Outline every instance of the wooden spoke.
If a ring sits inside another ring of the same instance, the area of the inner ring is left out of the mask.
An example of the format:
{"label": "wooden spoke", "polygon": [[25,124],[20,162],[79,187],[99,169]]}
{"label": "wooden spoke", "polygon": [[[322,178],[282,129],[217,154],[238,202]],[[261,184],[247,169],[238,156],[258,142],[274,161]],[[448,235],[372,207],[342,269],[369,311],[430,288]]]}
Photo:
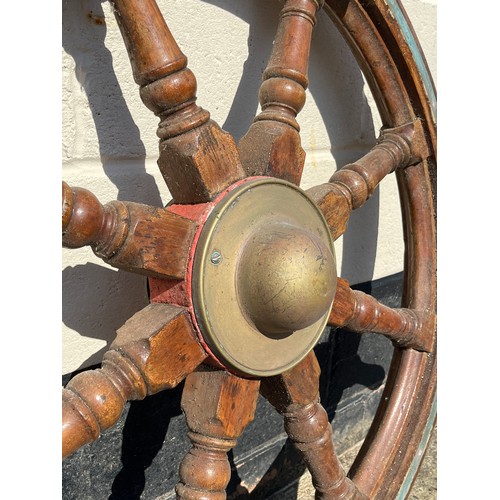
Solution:
{"label": "wooden spoke", "polygon": [[224,371],[202,365],[186,379],[181,405],[186,417],[192,448],[186,455],[180,465],[180,481],[176,488],[177,498],[188,500],[222,500],[226,498],[225,490],[230,478],[230,465],[226,453],[235,446],[237,439],[245,428],[253,419],[259,392],[259,381],[241,378]]}
{"label": "wooden spoke", "polygon": [[319,385],[320,367],[313,351],[303,361],[290,370],[280,375],[262,380],[261,393],[284,417],[285,423],[285,429],[290,439],[302,454],[312,477],[317,499],[362,499],[366,498],[347,477],[335,453],[332,436],[332,428],[329,422],[327,413],[319,401]]}
{"label": "wooden spoke", "polygon": [[407,348],[412,348],[420,351],[431,352],[434,342],[436,317],[434,313],[403,308],[394,309],[380,303],[373,297],[360,291],[352,290],[346,280],[339,278],[337,282],[337,288],[332,310],[328,322],[329,326],[344,327],[355,332],[368,332],[382,334],[391,339],[396,346]]}
{"label": "wooden spoke", "polygon": [[296,117],[304,105],[306,97],[305,91],[308,85],[307,74],[312,31],[316,21],[316,13],[323,4],[324,0],[287,0],[281,12],[277,33],[270,58],[266,69],[263,74],[263,82],[260,89],[259,96],[262,111],[255,119],[248,132],[240,141],[238,146],[242,163],[248,175],[268,175],[281,178],[299,185],[305,160],[305,153],[301,146],[299,133],[300,129]]}
{"label": "wooden spoke", "polygon": [[389,174],[400,168],[404,168],[420,161],[426,155],[424,142],[421,138],[421,125],[418,121],[393,129],[383,130],[377,144],[364,156],[354,163],[348,164],[336,171],[327,183],[308,189],[307,192],[316,203],[325,216],[334,240],[341,236],[345,231],[352,210],[359,208],[369,199],[381,181]]}
{"label": "wooden spoke", "polygon": [[139,400],[162,390],[175,387],[206,358],[206,354],[198,342],[186,309],[168,304],[151,304],[130,318],[117,332],[117,336],[110,349],[104,356],[101,368],[80,373],[73,378],[62,391],[62,427],[63,431],[62,452],[64,458],[82,446],[98,438],[102,432],[115,424],[120,417],[128,400]]}
{"label": "wooden spoke", "polygon": [[135,80],[140,86],[140,94],[144,104],[161,119],[157,133],[160,138],[160,155],[158,164],[170,192],[177,203],[195,203],[208,201],[225,188],[244,175],[233,138],[210,119],[210,113],[196,105],[196,80],[194,74],[187,67],[187,59],[176,43],[155,1],[149,0],[134,2],[123,0],[112,0],[117,20],[129,54]]}
{"label": "wooden spoke", "polygon": [[[259,391],[284,418],[285,431],[306,462],[319,500],[406,497],[435,417],[436,369],[436,268],[435,205],[436,155],[435,92],[418,44],[400,2],[353,0],[283,0],[276,36],[259,93],[261,111],[238,144],[212,120],[208,111],[197,105],[197,81],[166,23],[155,0],[110,0],[125,43],[142,102],[158,117],[159,156],[158,165],[174,201],[166,208],[119,201],[101,204],[91,192],[63,184],[62,229],[65,248],[88,246],[111,266],[149,276],[150,304],[121,326],[99,369],[85,371],[72,378],[62,392],[63,458],[96,439],[119,420],[128,401],[138,400],[185,382],[181,405],[186,419],[191,447],[181,462],[176,493],[180,500],[224,500],[232,471],[227,455],[255,414]],[[351,289],[347,280],[335,279],[330,237],[321,216],[307,197],[280,179],[299,185],[305,160],[298,119],[306,98],[311,39],[319,8],[323,8],[356,59],[370,89],[384,127],[374,148],[360,159],[337,170],[327,182],[306,192],[324,215],[334,240],[345,232],[352,211],[364,205],[385,177],[395,171],[401,203],[405,247],[403,308],[390,308],[365,293]],[[327,318],[328,325],[384,335],[393,342],[392,359],[378,409],[348,477],[336,456],[330,421],[319,399],[320,368],[313,349]],[[258,284],[271,278],[270,301],[260,300]],[[254,176],[268,176],[272,179],[250,179]],[[255,356],[247,356],[255,343]],[[278,308],[284,319],[276,321]]]}
{"label": "wooden spoke", "polygon": [[62,239],[64,247],[75,248],[90,245],[95,254],[114,267],[154,277],[180,279],[184,277],[186,269],[189,249],[192,243],[196,229],[196,223],[188,219],[162,208],[156,208],[132,202],[113,201],[103,206],[91,192],[82,188],[71,188],[63,181],[62,216]]}

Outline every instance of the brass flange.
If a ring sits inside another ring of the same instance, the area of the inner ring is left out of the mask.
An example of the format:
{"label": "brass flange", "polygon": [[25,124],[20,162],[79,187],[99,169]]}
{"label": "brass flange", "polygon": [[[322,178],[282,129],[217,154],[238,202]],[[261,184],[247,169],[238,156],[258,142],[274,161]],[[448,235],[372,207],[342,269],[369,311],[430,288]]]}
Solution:
{"label": "brass flange", "polygon": [[243,183],[231,191],[216,205],[204,224],[195,253],[192,282],[192,298],[197,322],[204,339],[212,352],[222,364],[238,372],[254,376],[271,376],[288,370],[304,358],[315,345],[326,324],[333,301],[337,282],[335,253],[329,229],[320,211],[301,189],[290,183],[272,178],[257,178]]}

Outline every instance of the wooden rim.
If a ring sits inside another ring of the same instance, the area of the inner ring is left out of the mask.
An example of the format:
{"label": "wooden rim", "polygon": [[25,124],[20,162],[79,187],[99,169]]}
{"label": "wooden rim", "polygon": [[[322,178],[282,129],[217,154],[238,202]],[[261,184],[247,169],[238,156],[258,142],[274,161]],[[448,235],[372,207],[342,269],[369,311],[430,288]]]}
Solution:
{"label": "wooden rim", "polygon": [[[435,101],[432,88],[424,84],[431,81],[425,66],[419,65],[412,55],[416,53],[424,60],[419,47],[408,25],[400,26],[400,22],[407,19],[399,2],[373,2],[351,1],[347,5],[327,0],[325,9],[351,48],[367,79],[377,104],[384,126],[393,127],[421,118],[423,122],[431,154],[429,158],[418,164],[396,172],[400,194],[405,236],[405,278],[403,306],[421,310],[436,311],[436,244],[434,207],[436,194],[435,174],[436,126],[434,122],[435,111],[432,106]],[[396,498],[399,491],[403,495],[417,468],[413,461],[423,440],[430,421],[434,422],[434,411],[436,384],[436,343],[431,354],[396,348],[379,408],[361,449],[349,473],[358,488],[370,498]]]}
{"label": "wooden rim", "polygon": [[[276,178],[299,186],[305,157],[295,119],[304,104],[311,33],[321,2],[314,0],[289,0],[281,12],[277,34],[260,93],[261,111],[238,145],[196,103],[196,80],[153,0],[130,2],[115,0],[115,11],[144,104],[159,116],[160,153],[158,166],[175,200],[167,209],[114,201],[104,206],[89,192],[63,185],[63,244],[73,249],[90,244],[98,256],[117,267],[149,276],[152,304],[129,319],[119,331],[100,369],[77,375],[63,391],[63,425],[69,454],[115,424],[127,402],[174,387],[185,379],[182,401],[192,447],[181,462],[177,495],[186,499],[203,493],[205,498],[222,498],[230,477],[226,455],[254,415],[259,390],[283,417],[288,436],[302,453],[313,478],[317,498],[395,498],[405,494],[418,467],[418,456],[435,417],[436,369],[436,231],[435,227],[436,173],[436,131],[433,86],[420,49],[399,0],[326,0],[325,10],[351,48],[372,90],[384,126],[378,143],[365,157],[340,169],[325,183],[307,191],[324,217],[324,228],[333,239],[343,234],[352,211],[364,204],[384,177],[395,171],[402,208],[405,248],[403,309],[389,309],[368,296],[353,292],[344,280],[334,299],[335,315],[324,313],[332,325],[346,324],[353,332],[375,331],[391,338],[396,346],[379,409],[347,478],[335,454],[327,413],[319,402],[319,364],[312,351],[297,364],[258,379],[231,372],[231,367],[210,356],[209,339],[198,337],[191,293],[191,278],[195,247],[211,209],[217,217],[216,199],[224,192],[252,177]],[[262,330],[270,335],[286,335],[306,318],[279,320],[269,314]],[[245,310],[257,326],[255,311],[268,311],[258,296],[242,284],[243,297],[253,306]],[[242,258],[252,271],[273,261],[273,271],[281,266],[274,254],[265,259],[250,257],[243,251]],[[262,251],[283,249],[280,238],[263,228]],[[307,246],[301,231],[284,235],[297,238],[305,263]],[[271,290],[271,301],[284,289],[278,286]],[[224,217],[231,229],[239,221]],[[242,241],[234,249],[235,256],[244,248]],[[217,246],[210,255],[222,257]],[[230,320],[224,327],[232,336]],[[235,278],[231,272],[223,287]],[[280,310],[293,306],[289,299]]]}

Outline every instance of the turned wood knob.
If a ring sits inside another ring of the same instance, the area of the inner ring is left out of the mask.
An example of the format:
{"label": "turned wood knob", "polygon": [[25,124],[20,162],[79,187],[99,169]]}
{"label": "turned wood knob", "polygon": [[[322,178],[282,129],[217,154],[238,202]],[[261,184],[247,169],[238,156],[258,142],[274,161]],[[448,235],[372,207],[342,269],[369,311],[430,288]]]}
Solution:
{"label": "turned wood knob", "polygon": [[62,228],[63,246],[70,248],[78,248],[84,246],[89,245],[97,240],[104,220],[105,211],[104,207],[95,196],[88,190],[81,188],[71,188],[67,183],[63,181],[62,186]]}

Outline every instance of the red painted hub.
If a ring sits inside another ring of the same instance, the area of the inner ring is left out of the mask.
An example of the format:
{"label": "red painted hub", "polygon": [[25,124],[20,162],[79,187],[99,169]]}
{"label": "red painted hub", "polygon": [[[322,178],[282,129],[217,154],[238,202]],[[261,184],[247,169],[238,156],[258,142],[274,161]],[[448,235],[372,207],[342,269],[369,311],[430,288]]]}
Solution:
{"label": "red painted hub", "polygon": [[178,204],[173,204],[166,206],[167,210],[197,223],[197,230],[190,249],[187,263],[187,267],[184,280],[172,280],[148,277],[150,298],[150,302],[155,303],[167,303],[174,304],[185,307],[188,309],[200,342],[210,357],[210,361],[216,365],[223,368],[229,368],[220,361],[207,344],[203,336],[196,317],[192,296],[193,265],[197,244],[206,221],[210,214],[220,201],[229,193],[240,186],[254,180],[265,178],[266,177],[249,177],[233,184],[219,194],[216,199],[210,202],[192,205]]}

